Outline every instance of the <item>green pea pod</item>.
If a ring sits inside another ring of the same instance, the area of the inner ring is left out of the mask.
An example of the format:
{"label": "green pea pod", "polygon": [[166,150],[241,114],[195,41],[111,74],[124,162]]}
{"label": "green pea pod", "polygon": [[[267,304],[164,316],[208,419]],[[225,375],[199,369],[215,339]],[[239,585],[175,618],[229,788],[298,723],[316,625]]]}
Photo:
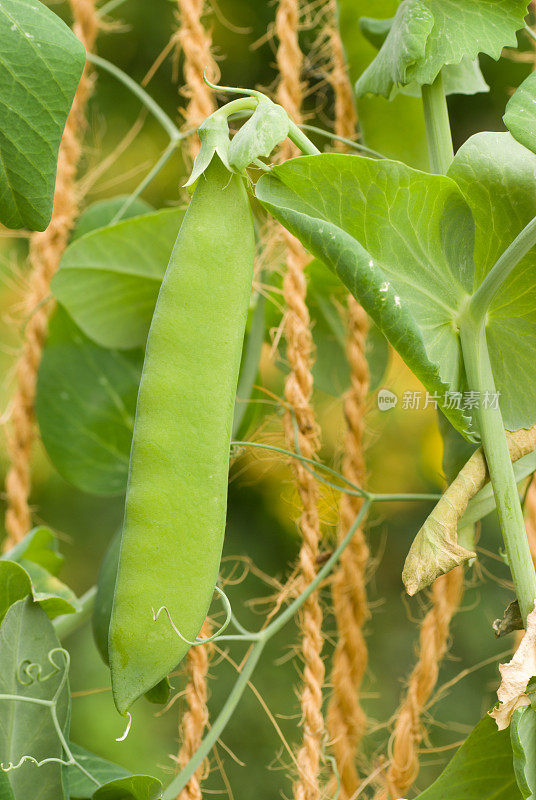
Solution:
{"label": "green pea pod", "polygon": [[219,569],[226,513],[230,434],[252,278],[254,254],[253,221],[243,179],[228,172],[216,155],[199,181],[181,227],[158,298],[150,330],[138,398],[117,581],[110,627],[109,649],[114,697],[118,710],[124,714],[133,702],[167,675],[184,658],[189,646],[176,635],[165,612],[154,621],[153,612],[165,606],[182,637],[191,641],[198,635],[211,603]]}

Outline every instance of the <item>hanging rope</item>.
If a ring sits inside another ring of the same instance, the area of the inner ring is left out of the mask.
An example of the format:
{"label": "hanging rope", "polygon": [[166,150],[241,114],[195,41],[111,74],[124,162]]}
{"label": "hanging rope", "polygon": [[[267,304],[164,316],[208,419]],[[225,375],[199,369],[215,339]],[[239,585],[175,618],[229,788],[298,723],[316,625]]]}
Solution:
{"label": "hanging rope", "polygon": [[[369,616],[366,589],[366,573],[369,551],[364,534],[360,527],[342,555],[332,586],[334,610],[338,629],[338,639],[333,658],[331,682],[334,690],[328,707],[328,727],[336,759],[341,785],[341,800],[346,800],[353,796],[360,783],[355,763],[357,747],[366,730],[366,716],[359,702],[359,691],[368,662],[368,653],[362,627]],[[368,323],[367,314],[351,296],[348,301],[349,320],[347,343],[348,358],[351,370],[351,387],[345,396],[344,407],[347,428],[345,437],[342,473],[354,484],[363,485],[366,473],[363,449],[363,441],[365,406],[369,385],[369,372],[365,351]],[[358,498],[343,495],[340,504],[338,534],[340,540],[347,534],[362,504]]]}
{"label": "hanging rope", "polygon": [[[22,349],[16,365],[16,386],[10,407],[10,424],[7,435],[7,448],[10,464],[6,479],[7,508],[5,522],[7,536],[3,544],[5,551],[21,540],[31,527],[31,513],[29,502],[31,487],[30,461],[35,432],[34,405],[38,370],[47,333],[48,319],[53,306],[48,300],[50,293],[50,280],[56,271],[78,214],[80,200],[76,187],[76,175],[81,153],[81,140],[85,125],[85,110],[94,82],[87,68],[81,79],[63,135],[59,155],[52,219],[46,231],[31,234],[29,251],[30,274],[24,304],[25,328]],[[88,51],[93,50],[98,32],[98,19],[95,8],[95,0],[70,0],[74,21],[73,29]]]}
{"label": "hanging rope", "polygon": [[[183,71],[185,83],[180,93],[189,100],[184,115],[186,128],[197,128],[216,108],[214,93],[203,80],[203,71],[207,70],[209,78],[218,83],[219,71],[212,53],[212,37],[204,27],[202,20],[205,10],[205,0],[177,0],[179,25],[175,37],[177,50],[182,50],[184,58]],[[179,729],[180,746],[177,761],[179,768],[183,768],[198,749],[209,721],[209,715],[207,706],[208,694],[207,680],[210,663],[214,650],[210,643],[200,647],[191,647],[187,656],[187,668],[188,682],[185,689],[185,696],[187,709],[180,720]],[[178,796],[176,800],[202,800],[201,782],[209,775],[210,767],[207,757]],[[211,635],[212,628],[208,616],[199,635],[207,638]],[[193,161],[198,149],[198,141],[189,136],[190,156]]]}
{"label": "hanging rope", "polygon": [[[175,37],[178,52],[182,51],[184,56],[183,72],[184,76],[184,85],[180,92],[188,101],[184,114],[187,128],[195,128],[216,109],[214,93],[203,80],[205,70],[210,80],[217,83],[221,74],[212,53],[212,39],[210,34],[205,28],[202,21],[205,10],[205,0],[177,0],[179,25]],[[196,140],[189,138],[192,143],[192,157],[196,154],[198,147]]]}
{"label": "hanging rope", "polygon": [[464,574],[462,568],[458,567],[435,581],[432,590],[432,607],[421,623],[419,646],[419,659],[410,677],[406,696],[399,709],[392,739],[390,765],[386,778],[385,788],[377,794],[376,800],[383,800],[389,796],[392,800],[404,796],[415,780],[419,771],[419,746],[423,738],[422,712],[437,682],[440,664],[447,650],[451,620],[458,609],[463,593]]}
{"label": "hanging rope", "polygon": [[[366,716],[359,702],[359,689],[367,666],[368,652],[362,629],[368,615],[366,588],[366,573],[369,551],[362,529],[359,529],[344,552],[334,577],[332,589],[334,609],[338,632],[338,639],[333,658],[331,681],[333,692],[328,708],[327,721],[340,779],[340,799],[347,800],[355,794],[360,782],[355,763],[357,747],[366,730]],[[356,300],[349,294],[348,309],[347,353],[351,376],[351,386],[344,399],[346,426],[342,472],[350,481],[363,486],[366,472],[363,447],[365,405],[369,386],[369,370],[365,352],[368,323],[367,315]],[[328,79],[333,89],[335,102],[335,133],[348,139],[356,136],[357,116],[338,25],[336,0],[329,0],[328,6],[331,61]],[[338,533],[339,541],[345,536],[362,504],[359,499],[343,495],[340,505]]]}
{"label": "hanging rope", "polygon": [[[287,355],[290,371],[285,384],[285,396],[297,423],[299,444],[302,454],[309,458],[313,458],[319,447],[319,428],[310,402],[313,388],[312,367],[314,349],[306,300],[307,287],[304,270],[309,258],[298,241],[285,230],[283,234],[287,257],[283,288],[286,305],[285,328]],[[322,611],[318,594],[314,593],[306,602],[301,615],[302,653],[304,664],[303,684],[300,697],[303,722],[303,742],[297,754],[298,778],[294,790],[296,800],[318,800],[320,793],[319,779],[324,723],[322,712],[322,692],[325,670],[322,658],[323,637],[322,632]],[[277,60],[280,76],[277,97],[278,101],[296,121],[300,122],[303,90],[301,79],[303,60],[298,38],[299,16],[299,0],[279,0],[275,24],[275,31],[278,39]],[[301,577],[305,585],[310,583],[316,575],[320,536],[320,520],[318,510],[318,490],[314,477],[297,462],[293,468],[303,510],[299,522],[302,540],[299,558]],[[284,421],[287,446],[292,450],[296,444],[293,419],[289,413]],[[282,149],[282,159],[295,154],[288,142]]]}

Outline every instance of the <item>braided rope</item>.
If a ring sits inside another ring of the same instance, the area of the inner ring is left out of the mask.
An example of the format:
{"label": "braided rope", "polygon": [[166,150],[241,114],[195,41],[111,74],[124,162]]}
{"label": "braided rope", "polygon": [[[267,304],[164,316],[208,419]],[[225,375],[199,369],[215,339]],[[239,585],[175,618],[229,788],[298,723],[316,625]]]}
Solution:
{"label": "braided rope", "polygon": [[[31,234],[29,253],[30,272],[24,304],[25,315],[28,319],[25,329],[22,349],[16,365],[16,386],[11,404],[11,423],[7,435],[7,448],[10,464],[6,478],[7,508],[5,522],[7,535],[3,545],[6,550],[22,539],[31,527],[31,513],[29,502],[31,487],[30,459],[35,432],[34,405],[38,370],[47,333],[48,321],[52,306],[47,300],[50,293],[50,280],[56,271],[78,214],[80,200],[76,187],[76,175],[81,153],[81,142],[85,121],[85,110],[93,85],[92,77],[86,68],[81,79],[63,135],[59,153],[52,220],[45,231]],[[73,29],[88,51],[94,50],[99,25],[94,0],[70,0],[74,21]]]}
{"label": "braided rope", "polygon": [[[174,38],[184,55],[183,71],[185,83],[180,92],[188,101],[185,113],[185,124],[187,128],[196,127],[215,110],[216,104],[213,92],[202,79],[205,68],[213,80],[219,80],[219,70],[213,57],[211,35],[203,26],[202,19],[205,9],[205,0],[177,0],[179,26]],[[187,764],[200,745],[209,720],[207,679],[210,663],[214,650],[211,644],[191,648],[187,656],[187,669],[188,681],[185,691],[187,709],[179,722],[179,737],[180,745],[177,762],[181,769]],[[201,782],[209,775],[210,767],[207,757],[178,796],[176,800],[202,800]],[[200,635],[208,638],[211,634],[212,625],[207,617]],[[190,157],[194,158],[198,149],[198,142],[190,136]]]}
{"label": "braided rope", "polygon": [[406,696],[399,709],[391,746],[392,753],[390,765],[386,778],[386,786],[376,796],[376,800],[384,800],[388,797],[398,798],[404,795],[414,782],[419,772],[419,759],[418,748],[423,737],[422,712],[437,682],[440,665],[448,647],[450,623],[459,606],[463,593],[464,576],[462,567],[458,567],[435,581],[432,591],[432,607],[421,622],[419,648],[419,659],[411,674]]}
{"label": "braided rope", "polygon": [[[359,777],[355,764],[356,750],[366,728],[366,716],[359,702],[359,690],[368,663],[368,652],[362,629],[368,615],[366,588],[366,573],[369,551],[362,529],[359,529],[344,552],[334,577],[332,589],[334,609],[338,632],[338,639],[333,658],[331,681],[333,692],[328,708],[327,723],[340,778],[340,799],[345,800],[353,796],[359,785]],[[366,472],[363,447],[365,404],[369,386],[369,369],[365,354],[368,317],[357,301],[349,294],[348,301],[348,319],[347,352],[351,376],[351,386],[345,397],[344,406],[346,425],[342,471],[347,478],[358,485],[363,485]],[[353,138],[356,132],[357,116],[338,25],[337,0],[329,0],[331,68],[327,77],[334,91],[335,105],[335,133],[341,137]],[[340,541],[350,528],[362,504],[359,498],[343,495],[340,501],[338,535]]]}
{"label": "braided rope", "polygon": [[[338,639],[333,658],[331,681],[333,692],[328,708],[328,727],[337,763],[341,786],[340,800],[346,800],[354,795],[359,783],[355,760],[357,747],[365,732],[367,720],[359,700],[359,690],[368,662],[368,652],[362,628],[369,615],[366,590],[366,570],[369,557],[369,549],[361,527],[342,554],[339,566],[334,576],[332,589],[334,608],[338,631]],[[369,386],[369,369],[365,354],[368,319],[366,313],[353,297],[348,298],[349,317],[347,350],[351,373],[351,386],[345,397],[344,408],[347,425],[344,446],[345,453],[342,468],[343,475],[358,485],[363,485],[366,472],[363,447],[365,404]],[[340,502],[338,535],[340,541],[347,533],[363,503],[359,498],[343,495]]]}
{"label": "braided rope", "polygon": [[[313,387],[312,369],[314,350],[309,314],[306,303],[307,286],[304,271],[308,258],[300,243],[289,232],[283,231],[287,255],[283,289],[286,306],[285,333],[290,371],[285,383],[285,397],[295,416],[301,453],[309,458],[313,458],[319,447],[319,429],[311,403]],[[320,793],[319,777],[324,729],[322,709],[322,693],[325,671],[322,655],[323,642],[322,627],[323,616],[318,593],[313,593],[305,603],[301,613],[302,654],[304,662],[303,683],[300,695],[303,723],[303,742],[297,754],[298,778],[293,790],[296,800],[318,800]],[[299,15],[299,0],[279,0],[275,23],[275,29],[278,40],[277,57],[280,79],[277,95],[278,101],[296,121],[300,122],[303,93],[301,78],[303,58],[298,39]],[[301,579],[305,585],[315,578],[320,536],[320,521],[318,509],[318,488],[312,475],[296,462],[294,472],[302,507],[299,523],[302,539],[299,560]],[[287,415],[285,421],[285,434],[289,450],[295,446],[295,434],[292,416]],[[282,157],[286,158],[294,154],[288,142],[282,149]]]}

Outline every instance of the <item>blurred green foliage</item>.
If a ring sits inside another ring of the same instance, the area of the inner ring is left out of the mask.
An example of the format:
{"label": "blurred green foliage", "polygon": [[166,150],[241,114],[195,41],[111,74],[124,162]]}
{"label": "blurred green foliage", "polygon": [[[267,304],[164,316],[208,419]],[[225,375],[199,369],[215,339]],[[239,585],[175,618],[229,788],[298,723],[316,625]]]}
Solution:
{"label": "blurred green foliage", "polygon": [[[366,625],[371,664],[363,690],[363,704],[371,719],[371,734],[364,749],[369,759],[384,751],[390,734],[389,723],[414,660],[418,632],[414,622],[423,616],[427,599],[421,596],[410,601],[402,594],[401,570],[409,544],[431,507],[421,504],[377,505],[368,527],[373,558],[369,585],[372,617]],[[101,661],[88,626],[68,639],[72,651],[73,739],[81,745],[130,768],[164,777],[177,768],[169,754],[177,753],[177,727],[181,698],[164,714],[155,718],[155,707],[143,701],[136,706],[132,731],[125,743],[114,742],[124,724],[113,708],[107,670]],[[299,513],[289,470],[279,460],[258,455],[239,459],[232,466],[224,573],[240,575],[247,558],[260,570],[279,579],[290,573],[298,548],[295,521]],[[130,134],[140,115],[139,102],[110,76],[98,73],[95,93],[90,105],[83,168],[84,204],[130,192],[166,147],[166,136],[148,117],[132,140]],[[60,576],[80,594],[95,582],[102,556],[122,517],[122,498],[96,498],[71,488],[56,474],[39,447],[35,448],[33,504],[36,518],[58,531],[66,564]],[[437,491],[442,487],[440,439],[433,409],[406,411],[401,406],[382,414],[372,397],[367,426],[369,485],[377,491]],[[494,517],[483,525],[481,547],[488,552],[470,574],[463,608],[453,624],[451,653],[442,667],[438,686],[455,678],[460,671],[494,658],[513,644],[511,639],[499,644],[493,639],[491,624],[511,599],[501,558],[498,529]],[[236,797],[270,800],[282,793],[289,797],[293,767],[289,754],[253,692],[247,692],[217,751]],[[275,9],[269,0],[220,0],[204,21],[211,28],[225,84],[271,88],[276,77],[273,39],[270,35]],[[127,0],[99,39],[99,54],[116,64],[140,82],[176,29],[175,4],[169,0]],[[490,705],[497,672],[492,662],[469,673],[427,710],[430,750],[424,757],[418,788],[426,786],[450,756],[449,746],[459,742]],[[271,643],[253,680],[291,747],[299,740],[297,690],[300,660],[295,658],[296,630],[287,629]],[[449,98],[456,146],[477,130],[503,130],[501,116],[510,90],[524,79],[530,66],[503,58],[497,63],[482,58],[483,70],[492,94]],[[0,234],[0,334],[1,408],[6,408],[13,381],[12,369],[22,333],[19,318],[11,311],[25,283],[27,240]],[[245,625],[260,625],[267,606],[249,604],[252,598],[273,595],[275,589],[251,572],[243,582],[228,588],[233,607]],[[145,193],[145,199],[157,208],[182,202],[186,168],[178,154]],[[324,430],[323,459],[340,463],[343,420],[339,401],[318,391],[316,399]],[[167,58],[149,83],[148,90],[170,115],[179,119],[184,100],[174,77],[173,59]],[[313,122],[328,127],[333,99],[323,83],[322,55],[313,54],[306,61],[306,79],[320,90],[307,99]],[[234,646],[216,657],[211,668],[211,714],[216,714],[237,675],[226,656],[240,662],[244,652]],[[396,357],[383,384],[399,394],[421,388]],[[206,789],[218,796],[227,794],[219,763],[213,756]],[[334,536],[336,496],[328,492],[321,506],[327,529]],[[265,363],[261,380],[271,391],[281,395],[282,375]],[[333,647],[336,623],[328,612],[325,621],[327,663]],[[303,34],[303,48],[310,48],[318,37],[312,3],[311,24]],[[69,19],[66,3],[50,4],[57,12]],[[176,692],[184,686],[183,674],[173,679]],[[0,467],[4,473],[7,459],[1,442]],[[262,436],[280,429],[277,417]],[[326,605],[330,605],[329,590],[324,590]],[[401,136],[412,137],[412,131],[400,131]],[[233,570],[233,557],[241,559]]]}

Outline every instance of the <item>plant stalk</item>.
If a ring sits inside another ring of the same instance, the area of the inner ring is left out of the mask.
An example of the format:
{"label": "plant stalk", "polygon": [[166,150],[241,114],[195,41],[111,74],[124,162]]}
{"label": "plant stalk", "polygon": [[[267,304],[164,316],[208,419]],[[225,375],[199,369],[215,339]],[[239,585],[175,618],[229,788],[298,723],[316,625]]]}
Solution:
{"label": "plant stalk", "polygon": [[470,300],[470,312],[474,320],[484,320],[490,304],[519,263],[536,244],[536,216],[524,228],[504,252],[489,272]]}
{"label": "plant stalk", "polygon": [[448,110],[441,71],[432,85],[422,85],[422,97],[431,171],[436,174],[446,174],[454,156]]}
{"label": "plant stalk", "polygon": [[528,615],[534,608],[536,597],[536,576],[526,532],[522,509],[500,409],[493,401],[497,394],[487,345],[485,326],[482,320],[473,320],[468,312],[460,325],[461,344],[469,388],[477,392],[480,402],[478,413],[482,443],[492,484],[508,560],[523,619],[525,623]]}

